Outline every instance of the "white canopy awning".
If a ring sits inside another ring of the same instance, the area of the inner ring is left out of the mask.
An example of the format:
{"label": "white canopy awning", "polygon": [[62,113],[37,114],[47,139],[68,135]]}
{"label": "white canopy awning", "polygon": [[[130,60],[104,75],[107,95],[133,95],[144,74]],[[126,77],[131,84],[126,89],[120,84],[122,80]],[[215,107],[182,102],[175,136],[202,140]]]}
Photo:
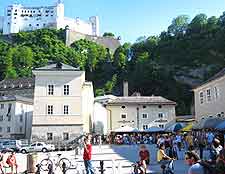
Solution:
{"label": "white canopy awning", "polygon": [[139,129],[128,126],[123,126],[125,127],[118,128],[113,131],[114,132],[138,132],[138,130]]}

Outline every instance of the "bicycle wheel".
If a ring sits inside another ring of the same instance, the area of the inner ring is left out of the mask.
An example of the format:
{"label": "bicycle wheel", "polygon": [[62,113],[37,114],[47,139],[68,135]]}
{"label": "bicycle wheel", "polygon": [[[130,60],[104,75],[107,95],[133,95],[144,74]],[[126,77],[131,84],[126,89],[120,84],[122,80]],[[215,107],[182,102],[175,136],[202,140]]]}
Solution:
{"label": "bicycle wheel", "polygon": [[65,163],[65,169],[68,170],[71,166],[71,161],[70,163],[69,159],[65,158],[61,158],[59,161],[59,166],[62,170],[63,163]]}
{"label": "bicycle wheel", "polygon": [[53,162],[49,159],[43,159],[40,163],[40,167],[42,171],[48,171],[48,166],[51,165],[53,166]]}

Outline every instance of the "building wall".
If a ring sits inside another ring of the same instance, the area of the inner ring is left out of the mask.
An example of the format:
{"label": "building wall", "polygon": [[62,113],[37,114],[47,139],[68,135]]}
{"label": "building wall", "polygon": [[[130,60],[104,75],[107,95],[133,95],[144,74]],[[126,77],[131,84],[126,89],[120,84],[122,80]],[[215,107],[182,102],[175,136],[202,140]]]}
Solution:
{"label": "building wall", "polygon": [[[165,124],[174,119],[175,119],[175,106],[173,105],[161,105],[161,108],[159,108],[159,105],[145,105],[131,104],[127,105],[126,104],[122,105],[107,105],[107,109],[109,110],[110,117],[109,115],[109,120],[111,120],[112,121],[107,124],[111,124],[113,130],[114,130],[123,126],[128,126],[136,128],[143,130],[143,125],[147,125],[148,127],[155,126],[165,126]],[[121,114],[126,114],[127,116],[125,119],[121,118]],[[159,119],[159,113],[163,113],[163,117]],[[147,118],[143,118],[143,114],[147,114]],[[139,114],[139,122],[137,118]],[[122,106],[126,106],[123,109]]]}
{"label": "building wall", "polygon": [[91,82],[85,82],[84,86],[83,84],[82,95],[82,115],[84,128],[84,132],[89,133],[93,132],[92,131],[93,125],[93,110],[94,98],[93,87]]}
{"label": "building wall", "polygon": [[[1,137],[6,138],[18,138],[29,139],[30,134],[31,130],[31,122],[32,118],[33,106],[32,104],[29,104],[18,101],[0,101],[0,105],[3,104],[5,108],[1,109],[0,110],[0,116],[3,116],[3,121],[0,121],[0,126],[2,130],[0,133]],[[8,111],[11,116],[11,120],[9,122],[7,115]],[[9,104],[12,104],[10,112],[9,111]],[[10,128],[10,132],[7,131],[8,128]]]}
{"label": "building wall", "polygon": [[[57,29],[64,28],[68,25],[71,29],[84,34],[93,35],[99,36],[99,21],[97,16],[91,17],[87,22],[83,21],[78,18],[74,19],[70,18],[65,18],[64,15],[64,4],[60,2],[59,1],[56,5],[52,6],[29,7],[25,7],[19,4],[19,5],[14,4],[9,6],[5,9],[4,17],[4,21],[2,21],[0,17],[0,29],[3,29],[3,34],[17,33],[21,31],[29,31],[44,28],[55,28]],[[3,22],[3,25],[1,25],[1,21]]]}
{"label": "building wall", "polygon": [[[35,126],[34,124],[32,131],[32,140],[33,142],[38,141],[46,141],[49,143],[53,143],[57,145],[58,144],[62,143],[63,145],[63,135],[64,133],[68,133],[69,135],[69,139],[72,139],[78,136],[83,130],[83,126],[78,124],[72,124],[70,125],[63,125],[47,126],[49,125]],[[49,140],[47,141],[47,133],[53,133],[53,140]]]}
{"label": "building wall", "polygon": [[[217,116],[219,113],[221,116],[224,115],[225,111],[224,102],[225,104],[225,77],[222,77],[206,84],[195,89],[194,88],[195,110],[195,116],[197,120],[200,120],[202,117],[207,116]],[[202,99],[203,99],[201,104],[200,98],[200,95],[201,91],[203,95]],[[210,90],[210,98],[207,94],[207,90]]]}
{"label": "building wall", "polygon": [[[34,113],[33,118],[32,137],[35,138],[44,135],[38,131],[40,127],[47,126],[49,130],[53,130],[53,137],[57,137],[62,135],[57,134],[63,132],[65,126],[73,128],[74,126],[73,130],[78,130],[74,125],[79,125],[79,131],[80,132],[72,132],[75,134],[82,134],[83,130],[80,130],[80,127],[84,128],[83,127],[82,101],[82,88],[85,81],[85,73],[82,71],[33,71],[35,75],[35,82],[34,105]],[[48,85],[54,85],[54,95],[48,95]],[[64,85],[69,85],[69,92],[70,92],[68,96],[63,95]],[[53,114],[48,116],[47,109],[47,105],[53,105]],[[69,114],[65,115],[63,112],[63,106],[68,104],[69,108]],[[47,134],[45,131],[45,138]]]}
{"label": "building wall", "polygon": [[94,117],[93,121],[94,125],[94,132],[98,134],[107,134],[108,128],[108,122],[107,124],[108,116],[108,112],[106,108],[101,104],[97,102],[95,102],[94,105]]}

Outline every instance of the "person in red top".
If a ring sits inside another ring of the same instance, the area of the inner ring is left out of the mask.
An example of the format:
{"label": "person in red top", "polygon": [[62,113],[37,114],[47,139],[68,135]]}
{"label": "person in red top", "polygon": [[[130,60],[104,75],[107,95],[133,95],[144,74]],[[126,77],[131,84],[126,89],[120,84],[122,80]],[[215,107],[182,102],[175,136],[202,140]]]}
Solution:
{"label": "person in red top", "polygon": [[147,169],[147,164],[148,166],[150,161],[149,158],[150,160],[150,155],[148,150],[147,149],[145,145],[141,145],[140,148],[139,155],[140,161],[140,165],[143,167],[144,171],[143,173],[145,174]]}
{"label": "person in red top", "polygon": [[90,140],[90,138],[85,138],[84,141],[84,149],[83,158],[86,171],[86,174],[94,174],[94,170],[93,170],[91,158],[92,150],[92,146]]}
{"label": "person in red top", "polygon": [[17,165],[16,158],[14,150],[8,157],[6,161],[6,162],[9,166],[11,169],[11,173],[14,174],[14,169],[14,167],[16,171],[15,172],[16,174],[17,172]]}

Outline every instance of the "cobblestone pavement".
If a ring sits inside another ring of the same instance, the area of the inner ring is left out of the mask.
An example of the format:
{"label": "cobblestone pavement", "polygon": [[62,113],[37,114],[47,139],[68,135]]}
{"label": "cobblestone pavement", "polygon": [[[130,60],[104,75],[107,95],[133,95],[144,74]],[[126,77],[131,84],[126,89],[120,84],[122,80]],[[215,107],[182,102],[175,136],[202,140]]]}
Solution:
{"label": "cobblestone pavement", "polygon": [[[93,153],[92,157],[93,165],[96,171],[95,173],[98,174],[100,160],[104,160],[104,168],[106,169],[105,174],[131,174],[131,164],[138,160],[138,155],[139,145],[104,145],[102,146],[93,146]],[[51,160],[55,163],[57,160],[57,155],[58,153],[62,154],[61,158],[65,157],[69,159],[71,163],[72,168],[79,168],[79,170],[71,169],[66,172],[66,174],[83,174],[84,168],[82,157],[82,151],[77,155],[75,155],[75,151],[65,151],[63,152],[50,152]],[[156,158],[157,148],[153,145],[146,145],[150,152],[150,159],[151,157],[150,165],[148,173],[155,173],[160,174],[161,172],[160,165],[156,162]],[[187,174],[188,166],[184,162],[184,150],[179,153],[180,159],[174,162],[175,166],[175,174]],[[19,171],[20,173],[26,170],[27,164],[27,155],[21,154],[17,154],[17,159],[19,167]],[[37,163],[40,163],[41,159],[47,158],[47,153],[38,153],[37,158]],[[55,174],[61,174],[60,168],[56,168]],[[44,174],[48,172],[40,172]]]}

